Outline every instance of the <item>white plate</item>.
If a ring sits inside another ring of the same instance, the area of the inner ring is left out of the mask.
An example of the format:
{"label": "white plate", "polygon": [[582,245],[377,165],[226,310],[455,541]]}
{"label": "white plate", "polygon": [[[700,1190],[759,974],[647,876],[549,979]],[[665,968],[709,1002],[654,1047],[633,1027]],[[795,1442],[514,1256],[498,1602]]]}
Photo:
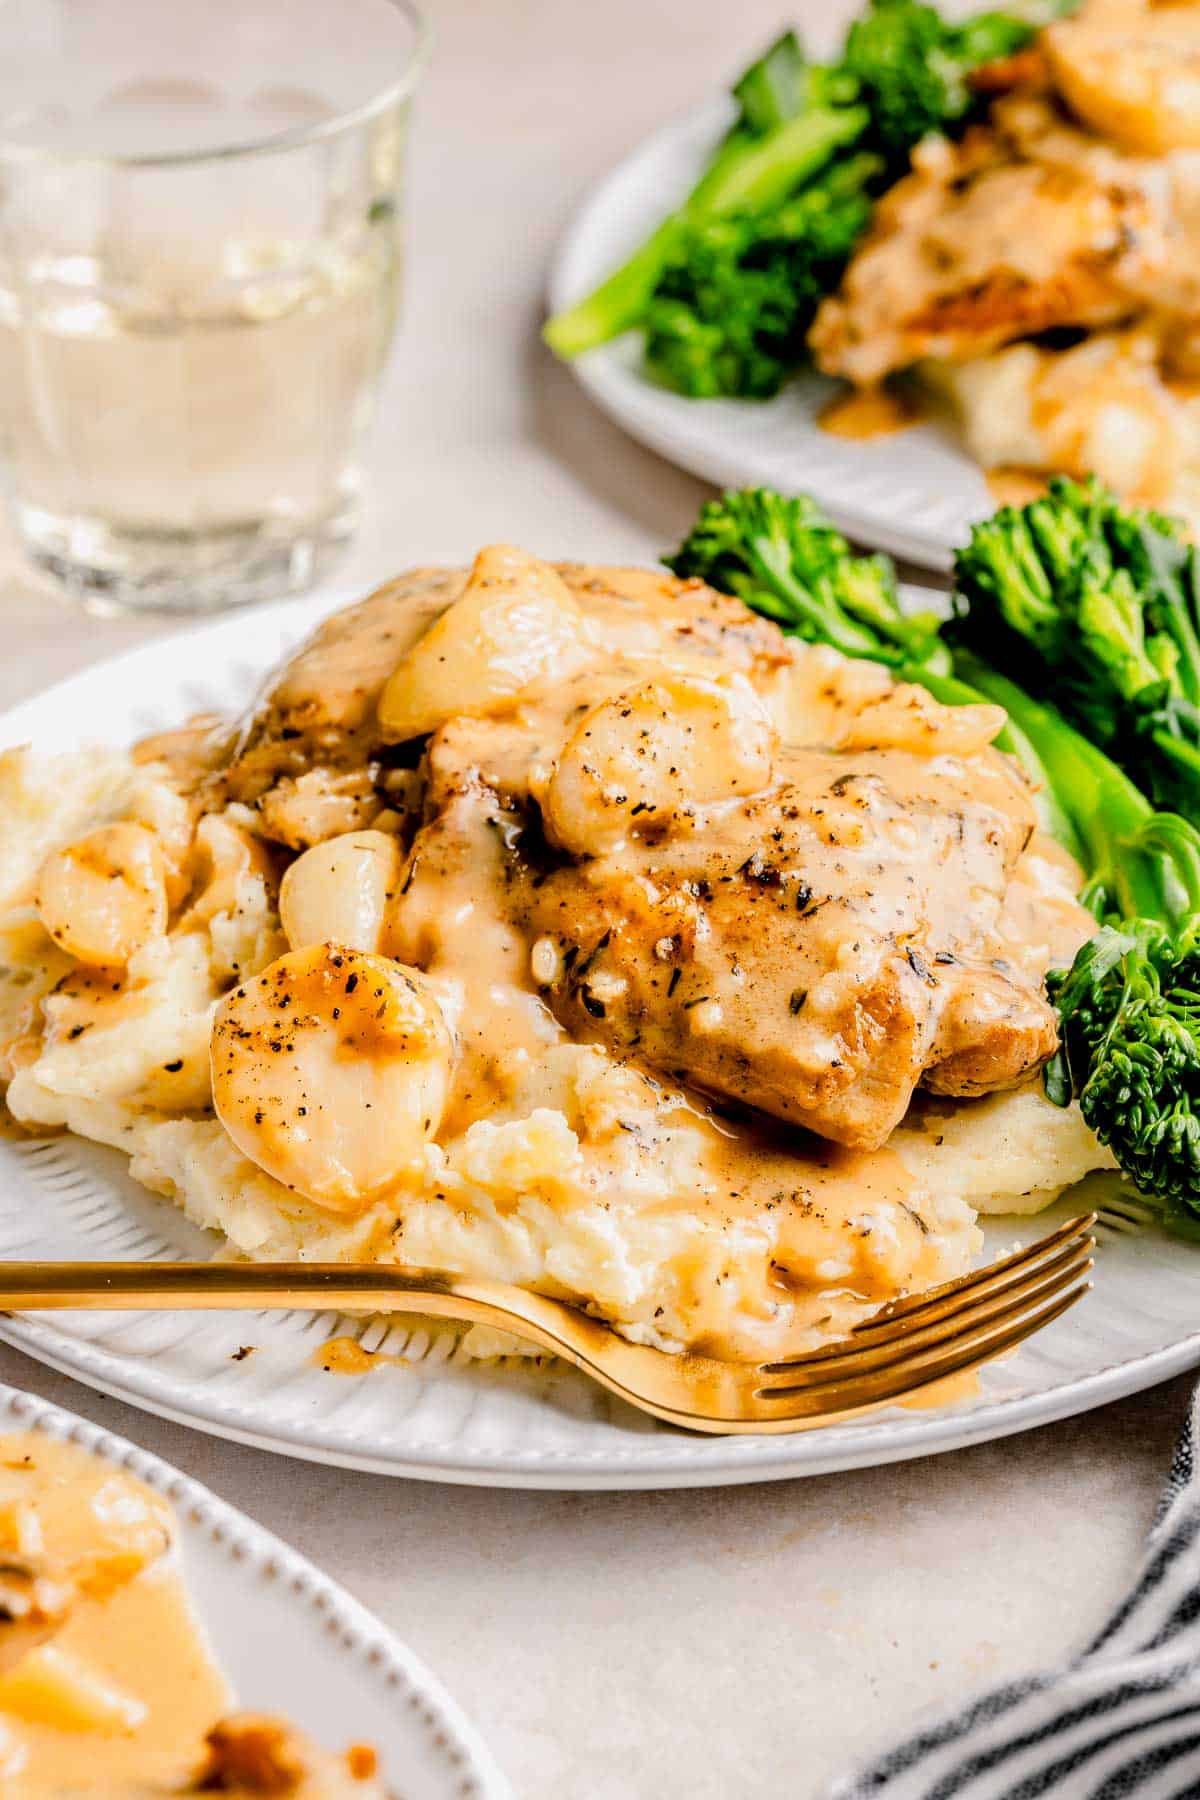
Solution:
{"label": "white plate", "polygon": [[[306,1314],[71,1314],[0,1317],[0,1335],[56,1368],[151,1411],[258,1447],[368,1470],[487,1485],[592,1488],[695,1486],[816,1473],[922,1455],[1010,1433],[1097,1405],[1200,1363],[1200,1251],[1147,1234],[1112,1234],[1103,1248],[1097,1292],[1004,1363],[988,1369],[973,1403],[919,1411],[887,1410],[859,1424],[789,1437],[706,1439],[657,1425],[610,1399],[565,1365],[538,1366],[522,1358],[487,1367],[462,1361],[452,1332],[370,1326]],[[242,705],[270,666],[346,594],[262,609],[151,644],[61,684],[0,718],[0,746],[32,741],[47,750],[100,742],[121,744],[198,711]],[[39,1141],[0,1140],[0,1258],[143,1257],[206,1254],[212,1243],[168,1204],[134,1185],[119,1154],[64,1136]],[[405,1349],[412,1367],[385,1366],[356,1379],[314,1368],[313,1349],[334,1332],[351,1332],[370,1348]],[[988,1232],[990,1254],[1048,1228],[1045,1215],[1020,1231],[1008,1220]],[[232,1360],[246,1343],[255,1354]]]}
{"label": "white plate", "polygon": [[[848,534],[927,566],[945,570],[973,521],[995,510],[984,476],[947,429],[930,423],[871,441],[846,441],[821,430],[815,416],[838,385],[813,373],[797,377],[772,401],[689,400],[654,384],[641,371],[641,334],[631,334],[579,358],[571,365],[594,400],[632,435],[676,464],[721,486],[768,485],[786,492],[809,491]],[[549,282],[550,311],[556,312],[592,291],[690,190],[731,118],[730,104],[722,98],[672,124],[646,141],[612,171],[586,201],[559,247]]]}
{"label": "white plate", "polygon": [[106,1463],[131,1473],[168,1498],[177,1513],[186,1581],[216,1658],[229,1678],[239,1707],[288,1714],[328,1750],[339,1750],[356,1741],[375,1745],[389,1789],[406,1800],[511,1800],[511,1791],[474,1730],[436,1679],[404,1645],[355,1600],[292,1549],[176,1469],[129,1442],[30,1395],[0,1385],[0,1431],[36,1431],[78,1445]]}

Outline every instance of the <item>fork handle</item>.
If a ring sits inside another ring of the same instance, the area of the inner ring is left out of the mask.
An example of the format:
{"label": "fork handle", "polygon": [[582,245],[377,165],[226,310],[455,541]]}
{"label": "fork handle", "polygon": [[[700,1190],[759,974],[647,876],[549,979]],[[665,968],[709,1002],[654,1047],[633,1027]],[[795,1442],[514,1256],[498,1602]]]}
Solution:
{"label": "fork handle", "polygon": [[443,1271],[396,1266],[307,1263],[139,1262],[25,1262],[0,1259],[0,1311],[115,1310],[261,1310],[274,1309],[407,1311],[484,1325],[529,1339],[602,1379],[583,1346],[594,1332],[596,1348],[613,1336],[606,1325],[572,1309],[572,1334],[582,1342],[568,1345],[556,1325],[560,1303],[500,1282],[454,1276]]}
{"label": "fork handle", "polygon": [[420,1297],[425,1311],[435,1311],[432,1301],[450,1299],[459,1282],[440,1271],[338,1264],[298,1263],[248,1264],[213,1262],[34,1262],[0,1261],[0,1309],[41,1310],[104,1308],[235,1310],[245,1308],[303,1307],[312,1310],[333,1310],[395,1301],[398,1295]]}

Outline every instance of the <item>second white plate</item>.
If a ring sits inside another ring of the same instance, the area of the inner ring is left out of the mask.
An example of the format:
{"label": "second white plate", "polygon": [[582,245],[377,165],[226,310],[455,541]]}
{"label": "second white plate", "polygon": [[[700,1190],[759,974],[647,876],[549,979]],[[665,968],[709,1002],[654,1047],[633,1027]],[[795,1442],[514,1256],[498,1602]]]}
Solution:
{"label": "second white plate", "polygon": [[[597,403],[633,436],[680,466],[721,486],[767,485],[785,492],[809,491],[849,535],[934,569],[947,569],[974,521],[995,509],[982,473],[948,431],[933,423],[871,441],[851,441],[832,436],[817,425],[817,412],[836,390],[836,384],[814,374],[800,376],[772,401],[689,400],[652,383],[641,370],[641,335],[634,333],[577,359],[572,368]],[[667,126],[636,149],[609,174],[583,205],[554,258],[549,285],[550,311],[556,312],[587,294],[629,254],[693,185],[731,118],[730,104],[722,98]]]}

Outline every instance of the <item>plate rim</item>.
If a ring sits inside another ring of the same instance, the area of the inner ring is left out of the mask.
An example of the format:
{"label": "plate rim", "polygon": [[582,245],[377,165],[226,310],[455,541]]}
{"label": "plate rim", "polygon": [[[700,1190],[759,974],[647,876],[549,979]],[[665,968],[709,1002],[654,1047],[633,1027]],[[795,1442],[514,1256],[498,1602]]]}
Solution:
{"label": "plate rim", "polygon": [[[676,423],[668,409],[674,405],[749,406],[751,402],[717,399],[690,402],[640,379],[634,389],[630,371],[616,361],[615,350],[629,334],[576,357],[565,365],[595,403],[629,435],[682,469],[716,486],[744,486],[750,481],[768,479],[741,456],[723,462],[719,454],[697,451],[681,419]],[[608,213],[620,191],[682,139],[704,133],[716,138],[733,117],[733,106],[726,95],[716,95],[681,112],[639,140],[586,188],[583,197],[556,241],[546,279],[546,305],[552,315],[580,298],[587,287],[577,278],[577,266],[588,261],[588,247],[599,219]],[[805,480],[836,525],[854,539],[913,563],[927,572],[945,574],[952,570],[956,542],[950,537],[865,510],[834,490],[815,491],[821,484]],[[963,465],[983,476],[964,451]]]}
{"label": "plate rim", "polygon": [[[413,1444],[405,1456],[374,1455],[337,1441],[338,1434],[265,1431],[238,1420],[239,1409],[219,1402],[206,1413],[182,1398],[174,1400],[152,1379],[128,1379],[124,1359],[73,1339],[39,1341],[37,1321],[0,1314],[0,1339],[106,1395],[169,1421],[254,1449],[358,1472],[460,1485],[555,1491],[631,1491],[732,1485],[809,1477],[937,1455],[1010,1436],[1079,1415],[1151,1387],[1200,1365],[1200,1330],[1162,1348],[1110,1363],[1086,1376],[1066,1380],[1036,1395],[1018,1395],[946,1415],[887,1420],[885,1426],[825,1427],[791,1436],[722,1438],[680,1433],[649,1436],[645,1445],[678,1444],[674,1460],[649,1458],[641,1445],[613,1446],[586,1454],[577,1450],[493,1453],[437,1443]],[[802,1442],[829,1443],[829,1452],[794,1461],[790,1448]],[[726,1460],[718,1463],[716,1445],[726,1452]]]}
{"label": "plate rim", "polygon": [[511,1800],[512,1790],[480,1733],[440,1680],[391,1628],[300,1551],[155,1452],[56,1403],[5,1382],[0,1382],[0,1429],[37,1431],[79,1447],[103,1462],[133,1475],[169,1501],[177,1515],[185,1560],[187,1534],[198,1531],[242,1567],[248,1579],[272,1581],[287,1589],[294,1601],[316,1614],[323,1629],[339,1634],[339,1652],[356,1658],[365,1679],[399,1690],[400,1697],[417,1712],[430,1738],[433,1754],[443,1757],[447,1773],[458,1779],[460,1800]]}
{"label": "plate rim", "polygon": [[[590,1490],[624,1490],[719,1485],[820,1474],[939,1453],[1011,1434],[1088,1410],[1200,1365],[1200,1328],[1134,1357],[1119,1358],[1030,1394],[1011,1395],[940,1416],[931,1412],[780,1437],[704,1437],[663,1428],[637,1439],[592,1449],[507,1446],[500,1452],[429,1440],[407,1444],[401,1453],[372,1454],[349,1434],[326,1429],[263,1429],[261,1413],[200,1390],[188,1381],[54,1329],[42,1316],[0,1314],[0,1339],[93,1388],[178,1423],[260,1449],[358,1470],[467,1485]],[[330,587],[300,600],[284,600],[160,636],[95,663],[0,714],[0,746],[29,741],[23,730],[40,708],[61,706],[89,687],[115,687],[120,697],[109,742],[121,742],[121,725],[133,723],[126,697],[137,694],[136,667],[198,644],[229,639],[231,658],[245,660],[264,639],[297,637],[346,600],[346,589]],[[250,647],[237,645],[248,619],[253,622]]]}

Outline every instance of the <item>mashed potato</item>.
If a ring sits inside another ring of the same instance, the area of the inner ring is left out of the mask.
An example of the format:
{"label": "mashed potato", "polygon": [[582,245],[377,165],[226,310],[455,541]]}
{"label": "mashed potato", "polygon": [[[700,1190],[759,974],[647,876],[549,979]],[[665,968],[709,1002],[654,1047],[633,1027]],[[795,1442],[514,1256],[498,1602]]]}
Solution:
{"label": "mashed potato", "polygon": [[986,469],[1017,469],[1048,474],[1062,473],[1082,480],[1093,474],[1130,501],[1175,512],[1195,526],[1200,519],[1200,407],[1194,382],[1172,381],[1165,372],[1161,331],[1142,327],[1094,334],[1071,348],[1057,350],[1021,341],[962,364],[923,365],[922,372],[931,388],[947,397],[956,411],[971,455]]}
{"label": "mashed potato", "polygon": [[[273,820],[282,782],[243,753],[237,791],[213,781],[228,745],[182,740],[153,761],[113,753],[55,758],[17,750],[0,759],[0,1066],[11,1114],[31,1131],[64,1128],[128,1153],[133,1176],[221,1237],[229,1254],[259,1259],[384,1260],[499,1278],[581,1303],[642,1342],[741,1357],[784,1354],[847,1328],[886,1299],[963,1273],[979,1247],[978,1212],[1033,1211],[1107,1158],[1074,1110],[1050,1107],[1037,1080],[973,1101],[921,1097],[884,1149],[848,1149],[779,1123],[718,1113],[687,1086],[568,1028],[543,1000],[550,951],[528,944],[485,902],[487,855],[396,924],[420,854],[403,844],[410,771],[287,768],[287,838]],[[58,895],[100,868],[113,883],[162,884],[162,903],[112,915],[140,920],[140,938],[116,965],[82,960],[63,947]],[[1059,862],[1029,859],[1024,903],[1043,922],[1074,908]],[[361,644],[338,726],[342,746],[363,729]],[[336,903],[340,942],[298,947],[299,924]],[[340,1083],[359,1081],[365,1056],[379,1087],[354,1089],[347,1143]],[[1013,913],[1011,955],[1046,958]],[[403,1143],[383,1181],[366,1168],[370,1152]],[[93,835],[125,821],[151,833],[155,854],[127,834]],[[333,1186],[303,1174],[318,1156],[337,1161]],[[377,1091],[380,1109],[367,1144],[363,1095]],[[833,677],[825,654],[818,661],[825,698]],[[133,842],[140,860],[134,873],[120,861]]]}

